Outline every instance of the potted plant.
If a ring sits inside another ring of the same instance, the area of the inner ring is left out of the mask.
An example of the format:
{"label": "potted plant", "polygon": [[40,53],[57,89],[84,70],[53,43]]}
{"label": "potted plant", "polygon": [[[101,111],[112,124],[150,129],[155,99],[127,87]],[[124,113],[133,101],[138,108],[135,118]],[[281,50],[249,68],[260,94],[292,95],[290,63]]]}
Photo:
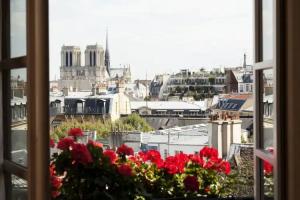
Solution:
{"label": "potted plant", "polygon": [[104,150],[102,144],[90,140],[86,145],[76,140],[83,134],[80,128],[73,128],[68,131],[68,137],[61,138],[57,144],[50,144],[60,150],[52,155],[50,170],[52,189],[52,195],[53,199],[75,200],[104,199],[120,199],[124,200],[141,199],[187,199],[202,199],[227,197],[232,194],[232,184],[234,184],[234,179],[231,174],[230,164],[226,161],[218,157],[218,152],[215,148],[204,147],[199,153],[190,155],[182,153],[162,159],[160,153],[155,150],[151,150],[134,154],[133,149],[123,144],[115,151],[108,149]]}

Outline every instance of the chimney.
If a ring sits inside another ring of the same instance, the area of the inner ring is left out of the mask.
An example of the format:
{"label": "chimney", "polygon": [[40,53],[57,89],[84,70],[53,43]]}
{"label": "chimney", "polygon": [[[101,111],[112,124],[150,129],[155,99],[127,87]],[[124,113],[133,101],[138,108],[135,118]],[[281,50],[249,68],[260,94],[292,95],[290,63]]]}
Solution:
{"label": "chimney", "polygon": [[63,96],[68,96],[68,91],[69,91],[67,87],[65,87],[61,90],[63,91]]}
{"label": "chimney", "polygon": [[124,81],[119,80],[116,84],[116,93],[124,93],[125,91],[125,86],[123,82]]}
{"label": "chimney", "polygon": [[227,155],[230,149],[230,147],[232,143],[236,143],[240,144],[241,142],[241,135],[242,137],[241,130],[241,125],[242,121],[240,120],[216,120],[208,123],[208,127],[209,145],[217,149],[220,156],[225,157],[227,157]]}

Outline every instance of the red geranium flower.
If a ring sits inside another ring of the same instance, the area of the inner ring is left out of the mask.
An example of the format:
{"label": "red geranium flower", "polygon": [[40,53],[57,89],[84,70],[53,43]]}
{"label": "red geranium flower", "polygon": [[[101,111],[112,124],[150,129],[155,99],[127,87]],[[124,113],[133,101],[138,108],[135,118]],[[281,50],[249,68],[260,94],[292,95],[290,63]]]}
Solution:
{"label": "red geranium flower", "polygon": [[137,157],[141,159],[142,161],[146,162],[148,158],[146,153],[145,153],[142,151],[138,152],[138,153]]}
{"label": "red geranium flower", "polygon": [[127,159],[138,166],[140,166],[142,163],[140,159],[138,158],[140,157],[135,156],[131,156]]}
{"label": "red geranium flower", "polygon": [[117,158],[117,157],[116,153],[112,150],[106,150],[103,152],[104,156],[105,156],[109,158],[111,164],[114,164],[116,162]]}
{"label": "red geranium flower", "polygon": [[175,157],[177,162],[178,168],[180,173],[183,173],[184,172],[184,168],[186,164],[189,160],[188,156],[187,155],[183,153],[178,153],[180,154],[176,154]]}
{"label": "red geranium flower", "polygon": [[189,157],[190,161],[199,165],[199,166],[203,166],[204,162],[203,158],[201,158],[199,154],[190,154]]}
{"label": "red geranium flower", "polygon": [[72,128],[68,131],[68,135],[71,136],[75,137],[82,136],[83,136],[83,133],[81,129],[79,128]]}
{"label": "red geranium flower", "polygon": [[220,165],[220,171],[224,172],[227,176],[229,174],[231,170],[230,163],[226,161],[222,161]]}
{"label": "red geranium flower", "polygon": [[130,166],[126,164],[123,164],[118,167],[118,171],[121,175],[126,176],[131,176],[132,174],[132,170]]}
{"label": "red geranium flower", "polygon": [[200,150],[200,155],[202,159],[204,157],[209,158],[218,158],[218,153],[217,149],[208,147],[205,147]]}
{"label": "red geranium flower", "polygon": [[127,146],[128,145],[123,144],[117,149],[117,153],[121,155],[134,155],[134,152],[132,148]]}
{"label": "red geranium flower", "polygon": [[60,139],[60,140],[57,145],[57,148],[61,150],[68,150],[70,146],[72,146],[74,144],[74,140],[71,138],[65,137],[67,138],[64,138]]}
{"label": "red geranium flower", "polygon": [[[264,173],[267,175],[269,175],[273,173],[273,168],[272,163],[271,165],[268,161],[264,161]],[[266,150],[273,154],[274,152],[274,151],[273,147],[267,147]]]}
{"label": "red geranium flower", "polygon": [[199,190],[199,181],[198,183],[197,177],[193,176],[189,176],[191,175],[187,176],[184,180],[184,185],[186,190],[188,191],[195,192]]}
{"label": "red geranium flower", "polygon": [[160,168],[163,167],[163,163],[164,164],[160,154],[161,153],[156,150],[149,150],[144,154],[143,159],[143,161],[150,161],[156,165],[158,167],[156,168]]}
{"label": "red geranium flower", "polygon": [[272,174],[273,170],[273,166],[269,163],[270,162],[264,161],[264,172],[267,176],[268,175]]}
{"label": "red geranium flower", "polygon": [[73,159],[78,163],[84,164],[84,165],[89,163],[92,162],[92,157],[86,146],[83,144],[74,144],[73,143],[72,148],[71,154]]}
{"label": "red geranium flower", "polygon": [[164,167],[166,170],[168,174],[175,174],[183,171],[182,165],[180,165],[177,158],[173,156],[170,156],[165,159]]}
{"label": "red geranium flower", "polygon": [[55,147],[55,143],[53,139],[50,138],[49,143],[50,148],[54,148]]}
{"label": "red geranium flower", "polygon": [[50,176],[51,190],[51,194],[53,198],[55,198],[60,195],[60,192],[58,191],[61,186],[62,186],[62,182],[61,178],[60,178],[56,176],[55,167],[52,163],[49,168],[50,172]]}

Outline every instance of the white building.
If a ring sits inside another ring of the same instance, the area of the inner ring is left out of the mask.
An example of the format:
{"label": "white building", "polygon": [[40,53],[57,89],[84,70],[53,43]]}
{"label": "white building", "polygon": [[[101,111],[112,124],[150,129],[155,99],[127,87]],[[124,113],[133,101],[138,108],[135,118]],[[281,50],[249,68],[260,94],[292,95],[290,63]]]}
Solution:
{"label": "white building", "polygon": [[146,133],[135,133],[123,134],[121,143],[124,143],[129,146],[133,147],[134,151],[137,152],[141,150],[145,150],[154,149],[160,152],[160,153],[164,158],[169,155],[174,155],[178,153],[183,152],[189,154],[193,154],[200,151],[204,146],[209,146],[209,139],[207,129],[207,125],[203,124],[198,124],[196,125],[186,126],[148,132]]}
{"label": "white building", "polygon": [[92,84],[94,84],[108,81],[109,76],[104,63],[104,50],[101,45],[95,45],[87,45],[85,52],[85,64],[83,67],[81,64],[81,52],[79,47],[73,46],[63,46],[61,52],[61,60],[60,75],[59,88],[64,89],[62,88],[67,88],[71,91],[91,90]]}
{"label": "white building", "polygon": [[91,91],[79,92],[69,92],[65,89],[65,93],[50,93],[50,113],[52,116],[59,115],[59,114],[76,116],[77,115],[82,116],[87,115],[104,116],[114,121],[120,118],[121,115],[126,115],[131,114],[130,101],[128,97],[124,93],[124,88],[119,86],[115,94],[101,94],[97,93],[95,89]]}
{"label": "white building", "polygon": [[158,115],[167,116],[165,115],[172,116],[202,116],[207,114],[207,100],[203,100],[205,101],[195,101],[191,102],[179,101],[131,101],[131,108],[132,112],[138,113],[140,115]]}
{"label": "white building", "polygon": [[131,81],[131,75],[130,66],[125,66],[121,68],[111,68],[110,63],[110,56],[108,46],[108,38],[106,38],[106,49],[96,43],[95,45],[87,45],[84,54],[84,66],[81,61],[82,56],[80,47],[76,46],[62,46],[61,53],[60,79],[58,86],[60,90],[66,88],[70,91],[76,91],[91,90],[93,85],[105,84],[108,85],[116,81],[122,80],[126,83]]}

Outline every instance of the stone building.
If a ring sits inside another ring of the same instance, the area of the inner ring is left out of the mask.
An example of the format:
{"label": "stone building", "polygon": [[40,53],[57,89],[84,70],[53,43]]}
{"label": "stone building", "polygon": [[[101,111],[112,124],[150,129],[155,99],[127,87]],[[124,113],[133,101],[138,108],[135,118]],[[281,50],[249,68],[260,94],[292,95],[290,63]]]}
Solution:
{"label": "stone building", "polygon": [[235,93],[244,94],[253,93],[254,87],[254,81],[253,66],[249,65],[246,64],[246,54],[244,54],[244,59],[243,66],[233,68],[229,68],[225,69],[226,82],[225,80],[226,87],[225,92],[228,93]]}
{"label": "stone building", "polygon": [[96,43],[95,45],[87,45],[83,55],[84,59],[84,65],[82,65],[81,58],[82,58],[81,51],[80,47],[76,46],[67,46],[63,45],[61,49],[61,57],[60,78],[58,86],[60,90],[66,88],[70,91],[78,91],[91,90],[93,85],[105,84],[108,85],[117,80],[122,80],[126,82],[131,82],[131,76],[130,65],[122,68],[111,68],[110,63],[110,56],[108,46],[108,37],[106,37],[106,50],[100,45]]}

